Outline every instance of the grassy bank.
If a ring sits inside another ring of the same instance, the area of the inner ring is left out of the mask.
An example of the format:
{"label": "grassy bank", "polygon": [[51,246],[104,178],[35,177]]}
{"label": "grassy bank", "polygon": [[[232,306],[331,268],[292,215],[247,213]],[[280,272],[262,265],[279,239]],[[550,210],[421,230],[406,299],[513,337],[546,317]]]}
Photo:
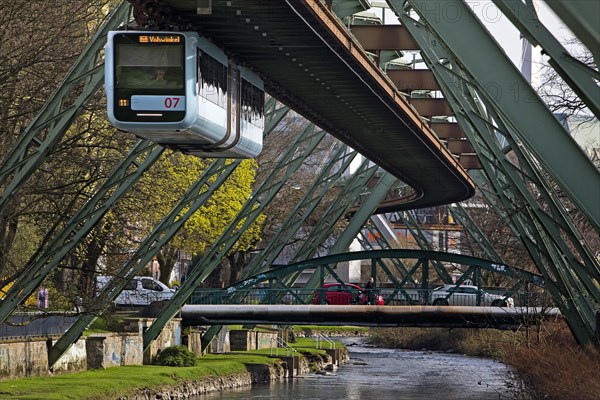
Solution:
{"label": "grassy bank", "polygon": [[516,398],[555,400],[600,400],[600,351],[594,347],[583,347],[576,344],[566,324],[561,321],[544,323],[539,332],[530,337],[521,331],[517,332],[479,329],[401,328],[372,329],[369,341],[375,346],[419,350],[423,349],[445,351],[453,351],[467,355],[493,357],[510,366],[524,384],[523,390]]}
{"label": "grassy bank", "polygon": [[[0,382],[0,399],[6,400],[13,399],[29,400],[100,399],[113,399],[136,392],[144,388],[158,388],[177,385],[181,383],[201,380],[202,378],[226,376],[247,372],[246,366],[259,364],[270,365],[279,362],[279,359],[270,357],[270,349],[250,352],[239,352],[224,354],[211,354],[199,357],[197,365],[192,367],[138,366],[131,366],[110,368],[103,370],[95,370],[54,376],[18,379]],[[299,353],[309,356],[322,356],[326,352],[315,348],[315,341],[307,338],[299,338],[296,343],[291,344]],[[280,348],[279,354],[284,355]]]}

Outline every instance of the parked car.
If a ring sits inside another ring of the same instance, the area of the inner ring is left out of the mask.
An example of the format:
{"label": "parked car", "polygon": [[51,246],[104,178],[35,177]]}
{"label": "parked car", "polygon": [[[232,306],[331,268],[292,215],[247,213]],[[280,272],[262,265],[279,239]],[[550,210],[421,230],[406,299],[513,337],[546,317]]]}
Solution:
{"label": "parked car", "polygon": [[[318,290],[315,293],[314,300],[314,304],[321,304],[320,297],[322,291],[325,291],[325,303],[331,305],[368,304],[369,300],[367,292],[359,286],[354,284],[329,283],[324,285],[323,290]],[[384,303],[383,297],[376,292],[374,295],[374,301],[375,305],[383,305]]]}
{"label": "parked car", "polygon": [[477,297],[479,292],[480,298],[480,306],[514,307],[514,300],[510,297],[504,299],[504,296],[492,294],[480,289],[477,286],[463,285],[458,286],[450,284],[446,284],[433,290],[431,294],[431,301],[433,305],[473,306],[477,306]]}
{"label": "parked car", "polygon": [[[153,302],[171,299],[175,295],[175,290],[170,288],[161,282],[151,277],[145,276],[138,276],[131,279],[126,285],[114,302],[118,306],[146,306]],[[100,290],[108,284],[112,277],[108,276],[98,276],[96,282],[97,290]]]}

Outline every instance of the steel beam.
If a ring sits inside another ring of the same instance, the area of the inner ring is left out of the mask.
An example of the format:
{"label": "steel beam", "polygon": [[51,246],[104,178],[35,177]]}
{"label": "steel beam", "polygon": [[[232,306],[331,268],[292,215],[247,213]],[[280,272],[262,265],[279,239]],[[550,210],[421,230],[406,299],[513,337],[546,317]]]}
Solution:
{"label": "steel beam", "polygon": [[432,122],[430,126],[434,131],[440,139],[459,138],[466,138],[460,127],[458,123],[450,122]]}
{"label": "steel beam", "polygon": [[290,214],[272,240],[263,251],[254,258],[245,269],[243,277],[248,277],[268,269],[282,251],[299,231],[305,223],[306,219],[311,216],[326,194],[336,185],[345,184],[340,180],[354,158],[358,154],[340,142],[337,144],[338,149],[324,167],[316,180]]}
{"label": "steel beam", "polygon": [[[190,188],[186,192],[172,210],[162,220],[144,240],[134,254],[109,283],[99,293],[95,308],[82,315],[52,347],[49,351],[49,366],[53,366],[70,346],[80,337],[83,332],[114,300],[129,281],[133,277],[147,265],[160,250],[162,246],[169,242],[190,217],[201,207],[235,170],[241,161],[237,160],[229,163],[226,159],[219,159],[214,161]],[[270,99],[265,106],[267,121],[264,134],[268,135],[287,112],[287,108],[277,108],[274,99]]]}
{"label": "steel beam", "polygon": [[561,314],[557,309],[513,308],[465,306],[406,306],[338,305],[332,306],[322,305],[187,305],[181,309],[181,316],[184,324],[201,325],[253,323],[278,324],[356,325],[363,326],[406,326],[517,329],[525,322],[529,322],[533,314],[547,318],[555,318]]}
{"label": "steel beam", "polygon": [[213,162],[209,167],[189,189],[179,202],[171,211],[155,228],[151,234],[147,236],[135,253],[121,269],[97,295],[96,306],[85,313],[67,330],[51,348],[48,354],[49,366],[52,367],[93,321],[108,308],[132,278],[142,270],[195,212],[201,207],[235,170],[241,161],[237,160],[228,164],[224,158]]}
{"label": "steel beam", "polygon": [[207,278],[231,249],[248,226],[253,223],[278,192],[290,176],[299,169],[304,161],[312,152],[324,137],[325,132],[321,131],[315,132],[314,125],[308,123],[302,134],[297,137],[295,143],[291,144],[280,158],[274,168],[273,179],[266,180],[256,189],[251,197],[245,204],[242,209],[209,250],[191,267],[191,271],[186,280],[165,308],[161,310],[153,323],[144,334],[144,348],[148,347],[152,341],[158,336],[167,322],[177,313],[179,309],[192,294],[196,287]]}
{"label": "steel beam", "polygon": [[[471,75],[462,70],[463,62],[456,60],[454,55],[445,50],[444,40],[425,25],[415,21],[401,12],[399,16],[421,45],[424,58],[436,76],[446,97],[457,111],[457,118],[463,130],[478,154],[488,178],[487,183],[498,199],[490,203],[503,214],[511,229],[520,237],[534,260],[547,279],[547,287],[562,308],[578,341],[584,343],[595,340],[595,307],[585,299],[597,299],[597,290],[591,282],[597,278],[589,278],[597,274],[597,262],[589,256],[584,243],[580,241],[575,227],[540,170],[542,166],[531,155],[517,133],[520,129],[506,121],[497,111],[497,105],[486,97],[484,88],[480,87]],[[542,209],[537,199],[530,191],[529,184],[537,186],[536,197],[541,194],[549,210]],[[585,268],[564,242],[564,238],[569,238],[585,264]],[[520,168],[507,159],[506,153],[511,150],[517,155]],[[492,124],[488,119],[495,121],[497,125]],[[585,296],[577,295],[578,290]]]}
{"label": "steel beam", "polygon": [[401,25],[352,25],[349,30],[356,38],[366,51],[381,50],[419,50],[418,46],[405,27]]}
{"label": "steel beam", "polygon": [[453,116],[454,112],[447,102],[444,98],[411,98],[407,101],[415,108],[420,115],[425,117],[430,118],[434,116]]}
{"label": "steel beam", "polygon": [[597,66],[600,66],[600,47],[599,43],[600,33],[600,25],[597,20],[600,18],[600,3],[596,1],[581,0],[577,1],[569,0],[544,0],[550,7],[578,38],[593,54]]}
{"label": "steel beam", "polygon": [[398,89],[403,92],[409,92],[415,90],[439,90],[439,86],[432,72],[427,69],[395,69],[387,68],[386,73]]}

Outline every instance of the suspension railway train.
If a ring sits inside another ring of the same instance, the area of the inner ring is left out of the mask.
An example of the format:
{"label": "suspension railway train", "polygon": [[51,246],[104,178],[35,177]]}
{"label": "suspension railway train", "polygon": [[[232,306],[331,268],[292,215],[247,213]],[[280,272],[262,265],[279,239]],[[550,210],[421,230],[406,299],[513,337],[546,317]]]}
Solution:
{"label": "suspension railway train", "polygon": [[177,150],[200,157],[221,158],[254,158],[261,152],[264,124],[264,85],[259,76],[228,58],[224,52],[212,43],[193,32],[121,31],[110,31],[105,49],[105,83],[109,121],[117,128]]}

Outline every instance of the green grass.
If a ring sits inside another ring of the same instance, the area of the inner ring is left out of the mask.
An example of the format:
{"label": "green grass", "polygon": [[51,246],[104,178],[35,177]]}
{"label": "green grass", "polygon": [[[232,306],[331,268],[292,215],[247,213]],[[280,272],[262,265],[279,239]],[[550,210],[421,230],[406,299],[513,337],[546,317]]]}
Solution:
{"label": "green grass", "polygon": [[332,326],[310,325],[294,325],[294,330],[297,331],[310,330],[314,332],[318,332],[322,333],[326,335],[329,333],[338,334],[348,333],[353,334],[356,332],[365,333],[369,331],[369,327],[345,326]]}
{"label": "green grass", "polygon": [[245,364],[274,364],[278,360],[255,354],[239,354],[217,355],[211,354],[201,357],[197,366],[181,368],[157,366],[126,366],[46,377],[26,378],[0,382],[0,399],[44,400],[85,399],[111,399],[133,392],[142,388],[159,387],[167,385],[175,385],[181,382],[195,380],[210,376],[223,376],[246,371]]}
{"label": "green grass", "polygon": [[[210,376],[224,376],[247,371],[245,364],[274,364],[278,362],[277,358],[269,357],[271,349],[264,349],[255,351],[224,354],[210,354],[200,357],[196,367],[136,366],[115,367],[102,370],[95,370],[44,377],[14,379],[7,381],[0,381],[0,400],[18,399],[24,400],[111,399],[135,392],[140,389],[174,385],[186,381],[198,380]],[[300,353],[306,355],[312,354],[322,356],[326,354],[324,349],[329,348],[329,342],[322,342],[322,349],[316,349],[316,339],[298,337],[295,343],[288,343]],[[99,320],[93,331],[102,331],[108,327],[104,320]],[[313,330],[327,333],[319,325]],[[343,343],[335,342],[336,347],[343,348]],[[279,356],[285,355],[285,350],[279,349]],[[335,331],[341,331],[343,327],[334,327]],[[349,328],[353,331],[358,328]]]}

